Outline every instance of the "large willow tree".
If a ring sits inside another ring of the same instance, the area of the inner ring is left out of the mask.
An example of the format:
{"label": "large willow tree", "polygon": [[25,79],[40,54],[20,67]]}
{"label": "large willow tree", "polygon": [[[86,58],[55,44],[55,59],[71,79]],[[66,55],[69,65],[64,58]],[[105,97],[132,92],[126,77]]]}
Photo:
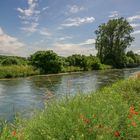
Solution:
{"label": "large willow tree", "polygon": [[119,19],[113,19],[108,21],[108,22],[101,25],[98,28],[95,32],[97,37],[96,36],[96,41],[95,45],[98,52],[97,55],[100,59],[102,63],[114,65],[112,66],[116,67],[124,67],[125,61],[125,52],[128,46],[130,46],[132,41],[134,40],[134,36],[133,38],[131,34],[133,32],[133,28],[132,27],[126,19],[122,18],[117,18]]}

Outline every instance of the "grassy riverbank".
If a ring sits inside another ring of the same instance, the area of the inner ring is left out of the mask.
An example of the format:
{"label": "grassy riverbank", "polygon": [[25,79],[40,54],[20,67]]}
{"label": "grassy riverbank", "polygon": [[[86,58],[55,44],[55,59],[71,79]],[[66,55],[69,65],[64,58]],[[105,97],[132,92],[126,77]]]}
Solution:
{"label": "grassy riverbank", "polygon": [[11,78],[20,77],[24,77],[28,76],[35,75],[39,74],[39,71],[35,70],[34,69],[32,66],[24,65],[12,65],[8,66],[0,66],[0,78]]}
{"label": "grassy riverbank", "polygon": [[[25,77],[35,75],[44,75],[44,73],[40,73],[40,71],[36,69],[36,71],[33,66],[27,65],[11,65],[9,66],[0,66],[0,79],[5,78],[12,78],[21,77]],[[71,67],[64,68],[61,72],[57,73],[51,73],[46,75],[54,75],[65,74],[75,72],[83,72],[84,70],[79,67],[69,66]],[[110,66],[103,65],[99,70],[113,69]]]}
{"label": "grassy riverbank", "polygon": [[6,125],[1,131],[1,135],[0,139],[5,140],[17,140],[15,139],[22,140],[118,140],[116,139],[128,140],[132,139],[139,140],[140,138],[140,80],[132,79],[130,80],[120,81],[113,85],[109,87],[105,87],[105,88],[97,92],[86,95],[79,95],[65,99],[61,101],[50,101],[46,104],[46,108],[43,112],[38,113],[30,120],[19,120],[13,125]]}

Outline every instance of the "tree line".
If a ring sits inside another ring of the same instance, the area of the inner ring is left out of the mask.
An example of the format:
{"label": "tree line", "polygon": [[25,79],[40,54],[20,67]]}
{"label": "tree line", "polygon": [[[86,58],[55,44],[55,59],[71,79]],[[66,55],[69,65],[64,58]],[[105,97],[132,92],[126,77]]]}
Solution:
{"label": "tree line", "polygon": [[30,65],[34,66],[35,69],[39,69],[41,74],[42,73],[46,73],[44,74],[51,73],[67,72],[74,71],[80,71],[97,70],[109,68],[118,68],[131,67],[136,66],[140,64],[140,55],[137,54],[132,51],[127,51],[127,49],[131,44],[133,40],[134,42],[134,38],[132,35],[133,29],[127,20],[123,18],[117,18],[119,19],[114,19],[110,20],[106,23],[101,24],[95,32],[96,36],[96,41],[95,46],[97,50],[97,55],[95,56],[91,54],[89,56],[78,54],[74,54],[70,56],[66,57],[64,57],[60,56],[51,50],[43,51],[38,51],[31,55],[27,58],[14,56],[0,56],[0,64],[1,66],[14,65]]}

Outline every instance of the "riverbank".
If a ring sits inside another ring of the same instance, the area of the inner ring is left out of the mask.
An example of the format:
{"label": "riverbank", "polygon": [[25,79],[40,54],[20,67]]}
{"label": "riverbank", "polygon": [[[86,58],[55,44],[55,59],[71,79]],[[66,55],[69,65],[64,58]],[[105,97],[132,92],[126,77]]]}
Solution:
{"label": "riverbank", "polygon": [[0,139],[5,140],[9,139],[12,140],[16,139],[21,140],[50,140],[54,139],[61,140],[67,139],[72,140],[82,140],[86,139],[89,140],[94,139],[98,140],[105,139],[109,140],[118,139],[134,139],[139,140],[140,138],[140,93],[140,80],[136,79],[129,79],[127,80],[118,82],[109,87],[106,87],[101,90],[97,91],[96,93],[92,93],[87,95],[79,95],[58,101],[53,100],[46,103],[46,108],[44,111],[36,113],[32,119],[30,120],[17,119],[17,122],[13,125],[9,125],[11,126],[6,125],[1,131],[1,135]]}
{"label": "riverbank", "polygon": [[[93,71],[94,70],[86,70],[86,71],[82,69],[81,69],[78,67],[72,67],[74,66],[66,68],[61,72],[57,73],[50,73],[46,74],[40,73],[40,71],[39,70],[34,68],[33,66],[29,65],[11,65],[9,66],[0,66],[0,80],[10,79],[26,77],[39,76],[51,76],[64,75],[76,73],[80,73],[89,71]],[[94,71],[101,71],[115,69],[110,66],[104,65],[103,64],[102,68],[95,70]]]}
{"label": "riverbank", "polygon": [[140,79],[140,71],[136,72],[130,77],[137,79]]}
{"label": "riverbank", "polygon": [[[78,67],[72,67],[74,66],[66,68],[61,72],[57,73],[53,73],[45,74],[40,73],[40,71],[36,69],[35,71],[35,68],[33,66],[27,65],[13,65],[9,66],[0,66],[0,79],[17,78],[23,77],[38,76],[50,76],[61,75],[68,74],[79,73],[86,72]],[[102,70],[113,69],[109,66],[105,66],[101,69],[98,70]],[[89,71],[88,69],[87,71]]]}
{"label": "riverbank", "polygon": [[26,65],[14,65],[10,66],[0,66],[0,79],[7,78],[14,78],[21,77],[25,77],[33,75],[35,75],[39,74],[39,71],[34,69],[32,66]]}

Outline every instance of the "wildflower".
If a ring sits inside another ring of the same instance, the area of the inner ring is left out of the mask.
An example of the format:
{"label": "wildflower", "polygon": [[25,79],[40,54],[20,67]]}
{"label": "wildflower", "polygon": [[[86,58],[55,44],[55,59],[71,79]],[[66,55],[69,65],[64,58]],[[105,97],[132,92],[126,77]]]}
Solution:
{"label": "wildflower", "polygon": [[134,120],[132,120],[132,125],[133,127],[137,127],[136,122],[135,124]]}
{"label": "wildflower", "polygon": [[130,110],[134,110],[135,109],[133,105],[131,107],[130,105]]}
{"label": "wildflower", "polygon": [[134,123],[132,123],[133,128],[134,127],[136,127],[138,126]]}
{"label": "wildflower", "polygon": [[135,111],[134,106],[131,106],[129,109],[130,114],[133,114]]}
{"label": "wildflower", "polygon": [[128,118],[132,118],[132,114],[130,114],[129,113]]}
{"label": "wildflower", "polygon": [[114,134],[115,138],[116,137],[120,136],[119,132],[117,131],[115,131]]}
{"label": "wildflower", "polygon": [[138,115],[138,112],[134,112],[135,115]]}
{"label": "wildflower", "polygon": [[16,133],[15,129],[12,133],[12,134],[15,138],[16,135]]}
{"label": "wildflower", "polygon": [[136,112],[133,106],[132,105],[129,109],[130,114],[132,115],[133,114],[138,115],[138,114],[137,110]]}

